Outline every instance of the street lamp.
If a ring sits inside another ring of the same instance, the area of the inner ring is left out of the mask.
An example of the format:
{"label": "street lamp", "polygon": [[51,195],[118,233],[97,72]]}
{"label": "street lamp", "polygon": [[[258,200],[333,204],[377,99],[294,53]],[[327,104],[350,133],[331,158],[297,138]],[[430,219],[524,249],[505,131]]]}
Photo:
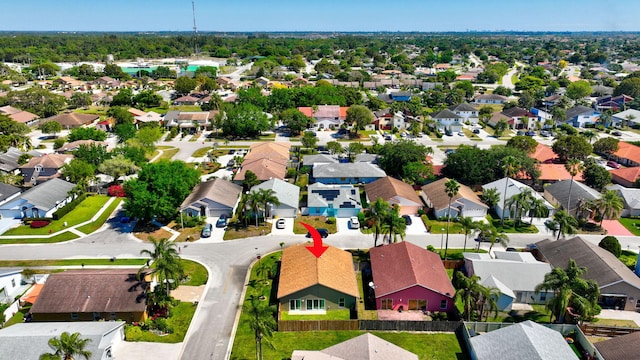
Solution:
{"label": "street lamp", "polygon": [[440,255],[442,256],[443,239],[444,235],[444,230],[446,229],[442,228],[441,229],[441,234],[440,251]]}

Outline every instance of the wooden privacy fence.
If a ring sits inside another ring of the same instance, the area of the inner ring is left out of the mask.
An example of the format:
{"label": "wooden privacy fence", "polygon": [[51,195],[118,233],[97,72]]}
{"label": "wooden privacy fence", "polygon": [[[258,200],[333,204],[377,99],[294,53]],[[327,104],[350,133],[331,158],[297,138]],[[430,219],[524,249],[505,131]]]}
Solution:
{"label": "wooden privacy fence", "polygon": [[620,336],[635,332],[640,331],[640,328],[615,327],[613,326],[601,326],[589,324],[584,324],[579,326],[583,333],[587,336],[612,337]]}
{"label": "wooden privacy fence", "polygon": [[395,331],[440,332],[455,332],[458,327],[462,324],[461,322],[445,321],[418,321],[396,320],[299,320],[295,321],[278,321],[278,331],[326,331],[349,330],[382,331]]}

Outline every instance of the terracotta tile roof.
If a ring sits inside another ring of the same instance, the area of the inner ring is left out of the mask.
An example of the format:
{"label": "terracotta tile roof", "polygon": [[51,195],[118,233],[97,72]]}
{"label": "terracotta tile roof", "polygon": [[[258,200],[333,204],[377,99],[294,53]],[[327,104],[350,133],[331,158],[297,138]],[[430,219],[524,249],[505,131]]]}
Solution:
{"label": "terracotta tile roof", "polygon": [[135,108],[129,108],[127,111],[135,117],[136,116],[141,116],[146,114],[147,113],[143,111]]}
{"label": "terracotta tile roof", "polygon": [[320,285],[355,297],[359,296],[358,288],[351,254],[345,251],[329,245],[327,249],[318,259],[306,247],[311,244],[297,244],[284,249],[282,256],[281,269],[277,297],[281,298],[316,285]]}
{"label": "terracotta tile roof", "polygon": [[313,111],[312,107],[298,107],[298,110],[304,114],[304,115],[308,117],[312,117],[313,115]]}
{"label": "terracotta tile roof", "polygon": [[249,153],[245,156],[245,160],[252,160],[260,158],[266,158],[271,159],[275,161],[279,160],[283,160],[288,161],[291,144],[287,142],[260,142],[260,143],[251,144]]}
{"label": "terracotta tile roof", "polygon": [[19,167],[23,169],[35,168],[36,165],[40,165],[44,168],[57,169],[61,168],[62,166],[73,158],[73,155],[68,155],[52,153],[53,154],[46,154],[42,156],[37,157],[33,157],[25,164]]}
{"label": "terracotta tile roof", "polygon": [[27,303],[34,304],[38,298],[44,286],[44,284],[35,284],[30,290],[30,291],[21,297],[20,300]]}
{"label": "terracotta tile roof", "polygon": [[397,204],[400,206],[421,206],[422,202],[412,186],[408,184],[389,176],[387,176],[365,185],[366,194],[370,201],[374,201],[379,198],[380,198],[392,205]]}
{"label": "terracotta tile roof", "polygon": [[233,179],[239,181],[244,180],[246,172],[250,170],[256,175],[259,180],[264,181],[274,178],[280,179],[284,179],[286,174],[286,163],[266,158],[260,158],[252,160],[251,159],[243,161],[241,168]]}
{"label": "terracotta tile roof", "polygon": [[85,114],[72,112],[68,113],[65,113],[46,119],[46,121],[55,121],[59,123],[64,127],[78,127],[84,125],[89,124],[98,119],[99,119],[99,115]]}
{"label": "terracotta tile roof", "polygon": [[618,144],[618,150],[612,155],[618,156],[616,157],[627,159],[632,161],[636,163],[640,163],[640,147],[626,142],[620,141]]}
{"label": "terracotta tile roof", "polygon": [[542,163],[549,161],[557,157],[557,156],[549,146],[539,143],[538,143],[534,152],[533,153],[529,155],[529,157],[537,160]]}
{"label": "terracotta tile roof", "polygon": [[[446,209],[449,203],[449,198],[445,191],[445,183],[450,180],[446,177],[425,185],[421,189],[424,194],[430,201],[434,209]],[[452,207],[458,199],[465,198],[482,206],[487,207],[474,192],[472,189],[463,184],[459,184],[460,187],[457,195],[452,198]]]}
{"label": "terracotta tile roof", "polygon": [[403,242],[376,247],[370,249],[371,263],[373,278],[376,288],[376,299],[408,288],[417,285],[449,297],[453,297],[455,292],[439,255],[409,242]]}
{"label": "terracotta tile roof", "polygon": [[617,178],[633,183],[640,177],[640,167],[631,167],[627,168],[614,169],[609,171],[614,179]]}
{"label": "terracotta tile roof", "polygon": [[[571,179],[571,175],[566,169],[564,164],[546,164],[542,163],[536,165],[540,171],[540,175],[539,180],[548,181],[552,181],[567,180]],[[579,172],[574,178],[574,180],[579,181],[583,181],[583,173]]]}
{"label": "terracotta tile roof", "polygon": [[106,312],[142,312],[146,310],[145,291],[146,287],[144,283],[137,280],[137,269],[93,269],[91,270],[71,270],[60,273],[51,274],[31,310],[35,314],[39,313]]}
{"label": "terracotta tile roof", "polygon": [[601,356],[607,360],[613,359],[620,360],[629,360],[636,359],[640,350],[640,332],[633,332],[626,335],[614,337],[607,340],[598,342],[594,344]]}

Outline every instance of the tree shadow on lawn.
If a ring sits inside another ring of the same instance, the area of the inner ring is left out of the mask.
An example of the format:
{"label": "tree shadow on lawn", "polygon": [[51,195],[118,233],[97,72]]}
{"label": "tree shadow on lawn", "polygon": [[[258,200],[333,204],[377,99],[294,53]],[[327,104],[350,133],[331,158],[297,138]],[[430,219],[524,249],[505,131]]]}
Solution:
{"label": "tree shadow on lawn", "polygon": [[541,313],[537,311],[518,311],[512,310],[506,318],[504,318],[503,322],[511,322],[516,323],[525,321],[530,320],[536,322],[548,322],[549,318],[548,319],[548,314]]}

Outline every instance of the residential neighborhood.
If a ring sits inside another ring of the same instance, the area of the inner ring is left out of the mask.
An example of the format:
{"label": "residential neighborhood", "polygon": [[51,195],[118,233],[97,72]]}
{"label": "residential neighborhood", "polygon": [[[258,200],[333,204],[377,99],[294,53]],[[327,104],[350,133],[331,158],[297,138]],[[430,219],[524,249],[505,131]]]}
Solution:
{"label": "residential neighborhood", "polygon": [[[67,53],[32,64],[7,52],[0,64],[0,322],[0,358],[34,358],[57,350],[51,344],[71,339],[81,348],[74,358],[265,359],[406,359],[628,359],[611,344],[628,341],[640,327],[640,218],[640,83],[640,55],[629,49],[636,37],[613,36],[607,46],[590,47],[590,36],[563,34],[520,38],[513,34],[495,35],[503,44],[474,35],[437,39],[428,35],[324,36],[300,35],[280,38],[247,36],[202,36],[200,49],[189,54],[123,56],[123,51],[79,58]],[[59,33],[64,41],[94,46],[97,34],[83,39]],[[27,37],[46,49],[50,40]],[[328,338],[316,343],[312,333],[321,331]],[[0,33],[0,48],[14,46]]]}

